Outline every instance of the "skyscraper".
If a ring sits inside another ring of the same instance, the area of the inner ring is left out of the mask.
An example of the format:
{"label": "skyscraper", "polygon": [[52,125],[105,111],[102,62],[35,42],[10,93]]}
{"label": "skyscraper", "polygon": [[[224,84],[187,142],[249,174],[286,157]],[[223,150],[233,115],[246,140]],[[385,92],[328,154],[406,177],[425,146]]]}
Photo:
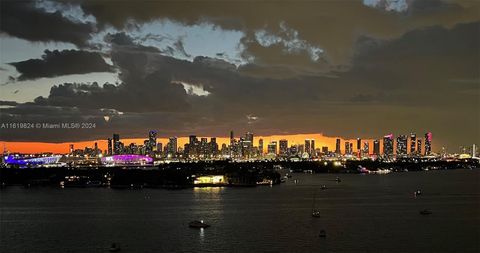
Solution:
{"label": "skyscraper", "polygon": [[393,154],[394,141],[394,137],[393,134],[389,134],[385,136],[384,135],[383,142],[383,154],[387,156],[392,156]]}
{"label": "skyscraper", "polygon": [[271,141],[268,145],[268,154],[276,154],[277,152],[277,142],[275,141]]}
{"label": "skyscraper", "polygon": [[416,151],[416,144],[417,146],[416,139],[416,135],[415,133],[411,133],[410,136],[410,153],[413,154],[419,151]]}
{"label": "skyscraper", "polygon": [[358,152],[360,153],[361,149],[361,138],[357,138],[357,146],[356,147]]}
{"label": "skyscraper", "polygon": [[230,145],[233,146],[234,142],[234,134],[233,130],[231,131],[230,132]]}
{"label": "skyscraper", "polygon": [[112,151],[112,139],[110,138],[107,139],[107,144],[108,148],[107,149],[107,153],[108,155],[112,155],[113,154]]}
{"label": "skyscraper", "polygon": [[258,147],[260,154],[263,154],[264,150],[264,143],[263,139],[259,139],[259,145]]}
{"label": "skyscraper", "polygon": [[340,154],[341,152],[340,150],[341,140],[337,138],[336,141],[336,147],[335,152],[336,154]]}
{"label": "skyscraper", "polygon": [[151,152],[156,150],[157,142],[157,131],[153,130],[152,129],[149,133],[148,146],[148,151]]}
{"label": "skyscraper", "polygon": [[373,145],[373,154],[378,156],[379,154],[380,156],[380,141],[378,140],[374,140]]}
{"label": "skyscraper", "polygon": [[[407,147],[408,139],[406,135],[399,135],[397,138],[397,147],[396,154],[399,156],[403,156],[407,154]],[[415,147],[415,145],[412,146]]]}
{"label": "skyscraper", "polygon": [[311,153],[309,153],[313,156],[316,156],[315,141],[314,139],[311,139],[311,147],[310,145]]}
{"label": "skyscraper", "polygon": [[177,152],[177,137],[170,137],[167,146],[168,149],[167,150],[168,155],[173,156],[175,156]]}
{"label": "skyscraper", "polygon": [[417,140],[417,154],[419,154],[420,156],[422,149],[422,140],[423,139],[419,138]]}
{"label": "skyscraper", "polygon": [[351,154],[350,146],[350,142],[346,141],[348,142],[345,142],[345,154],[347,155]]}
{"label": "skyscraper", "polygon": [[425,135],[425,147],[424,154],[426,155],[430,155],[431,151],[432,134],[431,132],[427,132]]}
{"label": "skyscraper", "polygon": [[282,156],[286,156],[288,153],[288,140],[284,139],[281,139],[279,142],[279,154]]}
{"label": "skyscraper", "polygon": [[121,153],[120,146],[120,139],[119,134],[113,134],[113,153],[115,154],[119,154]]}
{"label": "skyscraper", "polygon": [[309,154],[311,154],[311,141],[310,139],[306,139],[305,142],[305,152]]}
{"label": "skyscraper", "polygon": [[363,156],[369,156],[370,152],[369,148],[369,144],[366,140],[363,144],[363,151],[362,149]]}

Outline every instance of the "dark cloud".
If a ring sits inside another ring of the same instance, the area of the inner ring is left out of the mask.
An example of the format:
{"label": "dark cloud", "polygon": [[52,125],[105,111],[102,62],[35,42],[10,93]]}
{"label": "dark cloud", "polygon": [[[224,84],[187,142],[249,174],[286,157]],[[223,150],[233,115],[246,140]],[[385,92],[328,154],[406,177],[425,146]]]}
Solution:
{"label": "dark cloud", "polygon": [[[271,67],[285,69],[292,74],[321,74],[341,68],[345,65],[349,66],[354,52],[352,48],[359,36],[365,35],[377,39],[395,39],[410,31],[436,25],[449,28],[459,23],[478,21],[479,2],[457,0],[447,4],[442,1],[426,0],[405,1],[409,7],[409,12],[401,16],[396,13],[387,13],[365,5],[360,1],[285,1],[277,2],[265,1],[261,2],[241,1],[200,1],[188,2],[188,9],[184,2],[166,1],[141,1],[133,1],[78,1],[85,13],[93,15],[101,26],[112,25],[121,30],[133,21],[138,24],[163,19],[167,19],[191,25],[209,22],[223,29],[243,31],[245,35],[242,44],[244,51],[242,55],[254,61],[252,63],[265,66],[268,71]],[[280,38],[279,42],[269,46],[261,45],[257,39],[258,31],[264,31],[268,34]],[[324,49],[319,61],[312,61],[308,46]],[[292,50],[291,45],[297,45],[304,43],[303,50]],[[256,76],[263,74],[257,71]]]}
{"label": "dark cloud", "polygon": [[41,9],[35,7],[35,1],[17,1],[7,0],[0,2],[0,31],[12,36],[31,41],[40,42],[70,42],[80,47],[84,47],[94,31],[94,25],[90,23],[82,23],[74,22],[64,17],[60,11],[52,13],[48,13]]}
{"label": "dark cloud", "polygon": [[113,67],[106,63],[100,54],[96,52],[81,51],[75,50],[64,50],[60,51],[56,50],[53,51],[45,50],[41,59],[30,59],[25,61],[9,63],[11,65],[15,67],[17,71],[21,74],[18,78],[20,81],[40,78],[45,77],[53,77],[72,74],[82,74],[96,72],[113,72]]}
{"label": "dark cloud", "polygon": [[[479,53],[478,22],[457,25],[451,29],[440,26],[433,26],[408,32],[395,39],[380,39],[374,36],[364,36],[357,40],[350,68],[319,75],[300,72],[280,78],[270,78],[265,75],[252,75],[244,70],[263,72],[267,70],[278,73],[283,69],[296,70],[278,63],[273,71],[270,64],[252,64],[238,68],[227,61],[206,57],[196,57],[193,61],[181,60],[148,49],[137,43],[131,43],[125,37],[110,51],[112,61],[120,73],[121,84],[64,84],[53,87],[48,97],[39,97],[32,103],[21,104],[11,108],[0,109],[2,120],[16,121],[29,119],[42,121],[77,120],[91,120],[100,122],[95,131],[75,134],[43,131],[37,134],[8,130],[0,133],[0,140],[39,140],[56,141],[79,140],[87,138],[104,138],[114,132],[130,137],[144,137],[148,129],[159,129],[162,136],[195,134],[224,136],[232,129],[242,132],[252,130],[257,134],[274,134],[322,132],[328,136],[361,137],[379,137],[389,132],[402,133],[432,131],[435,135],[434,146],[447,145],[452,148],[480,139],[478,111]],[[452,124],[461,125],[463,131],[452,131]],[[207,95],[195,95],[195,89],[206,91]],[[112,117],[108,123],[102,123],[104,114]],[[187,93],[181,85],[188,84],[191,92]]]}

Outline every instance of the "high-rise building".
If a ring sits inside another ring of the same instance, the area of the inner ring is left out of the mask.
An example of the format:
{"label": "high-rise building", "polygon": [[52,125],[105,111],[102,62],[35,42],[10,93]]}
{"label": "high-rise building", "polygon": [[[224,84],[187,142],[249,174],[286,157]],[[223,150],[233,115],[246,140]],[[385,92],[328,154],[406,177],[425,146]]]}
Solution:
{"label": "high-rise building", "polygon": [[356,147],[358,152],[360,153],[361,151],[361,140],[362,142],[361,138],[357,138],[357,146]]}
{"label": "high-rise building", "polygon": [[349,148],[350,154],[353,154],[353,142],[350,142],[349,144]]}
{"label": "high-rise building", "polygon": [[380,141],[378,140],[374,140],[373,145],[373,154],[378,156],[379,154],[380,156]]}
{"label": "high-rise building", "polygon": [[305,142],[305,152],[309,154],[311,154],[311,141],[310,139],[306,139]]}
{"label": "high-rise building", "polygon": [[328,146],[322,146],[322,152],[323,154],[327,154],[328,152]]}
{"label": "high-rise building", "polygon": [[260,154],[263,154],[264,150],[264,143],[263,139],[259,139],[259,145],[258,147]]}
{"label": "high-rise building", "polygon": [[99,154],[98,143],[96,142],[94,142],[94,152],[95,156]]}
{"label": "high-rise building", "polygon": [[176,155],[177,151],[177,137],[170,137],[167,146],[167,155],[174,156]]}
{"label": "high-rise building", "polygon": [[341,153],[340,144],[341,146],[341,141],[338,137],[336,140],[336,147],[335,152],[336,154],[340,154]]}
{"label": "high-rise building", "polygon": [[277,143],[276,141],[272,141],[268,144],[267,151],[268,149],[268,154],[276,154],[277,152]]}
{"label": "high-rise building", "polygon": [[116,154],[120,154],[121,152],[120,147],[121,149],[120,143],[120,139],[119,134],[113,134],[113,153]]}
{"label": "high-rise building", "polygon": [[394,137],[393,134],[387,134],[389,135],[385,135],[383,139],[383,154],[386,156],[392,156],[393,154],[394,141]]}
{"label": "high-rise building", "polygon": [[162,143],[160,142],[158,142],[157,145],[156,150],[158,153],[162,153],[163,147]]}
{"label": "high-rise building", "polygon": [[363,148],[362,152],[363,156],[369,156],[370,152],[369,148],[369,144],[366,140],[363,144]]}
{"label": "high-rise building", "polygon": [[416,144],[417,146],[416,139],[416,133],[411,133],[410,136],[410,153],[413,154],[419,151],[416,151]]}
{"label": "high-rise building", "polygon": [[150,152],[152,152],[156,150],[157,142],[157,131],[153,130],[152,129],[149,133],[148,144],[148,148],[146,149]]}
{"label": "high-rise building", "polygon": [[313,139],[311,139],[311,145],[310,147],[311,151],[310,155],[312,156],[316,156],[315,140]]}
{"label": "high-rise building", "polygon": [[426,155],[430,155],[431,153],[431,146],[432,138],[432,134],[431,132],[427,132],[425,135],[425,147],[424,154]]}
{"label": "high-rise building", "polygon": [[345,142],[345,154],[347,155],[351,154],[350,146],[350,142],[346,141],[348,142]]}
{"label": "high-rise building", "polygon": [[216,155],[217,155],[219,150],[218,149],[218,145],[216,141],[216,138],[214,137],[213,136],[210,140],[210,150],[211,154],[215,156]]}
{"label": "high-rise building", "polygon": [[288,140],[284,139],[281,139],[279,142],[279,154],[282,156],[287,156],[288,154]]}
{"label": "high-rise building", "polygon": [[[399,156],[403,156],[407,154],[407,147],[408,139],[406,135],[399,135],[397,138],[397,145],[396,154]],[[413,146],[415,146],[414,144]]]}
{"label": "high-rise building", "polygon": [[420,156],[422,149],[422,140],[423,139],[419,138],[417,140],[417,154],[419,154]]}
{"label": "high-rise building", "polygon": [[230,132],[230,145],[233,146],[234,140],[234,134],[233,130],[231,131]]}
{"label": "high-rise building", "polygon": [[74,150],[74,144],[70,144],[69,147],[69,154],[73,154]]}
{"label": "high-rise building", "polygon": [[112,147],[112,140],[113,139],[109,138],[107,140],[107,155],[111,155],[113,154],[112,150],[113,152]]}

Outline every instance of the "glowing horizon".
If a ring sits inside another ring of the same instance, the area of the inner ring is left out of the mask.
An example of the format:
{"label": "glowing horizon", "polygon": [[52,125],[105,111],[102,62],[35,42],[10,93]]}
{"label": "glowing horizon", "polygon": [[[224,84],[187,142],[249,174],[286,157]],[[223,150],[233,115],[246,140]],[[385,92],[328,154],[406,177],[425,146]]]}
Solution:
{"label": "glowing horizon", "polygon": [[[98,148],[104,151],[106,150],[108,145],[106,139],[100,139],[98,140],[94,140],[56,143],[44,142],[20,142],[0,141],[0,145],[5,148],[8,152],[15,153],[24,153],[28,154],[41,153],[68,154],[70,144],[74,144],[74,149],[83,149],[86,147],[94,148],[94,143],[97,142]],[[341,137],[327,137],[320,133],[318,134],[301,134],[279,135],[254,136],[254,146],[258,146],[259,139],[263,139],[264,142],[263,147],[264,153],[267,149],[267,145],[272,141],[277,141],[277,146],[279,140],[284,139],[288,140],[288,146],[296,144],[304,144],[306,139],[311,139],[315,140],[315,148],[320,148],[324,146],[328,147],[329,151],[335,151],[336,139],[340,139],[342,143],[340,148],[343,153],[345,149],[345,141],[353,142],[356,148],[356,139],[348,139]],[[142,146],[147,138],[120,138],[120,141],[124,143],[126,146],[132,143]],[[227,145],[231,142],[229,137],[214,137],[217,141],[220,150],[223,143]],[[189,140],[189,136],[177,137],[177,147],[183,147]],[[162,143],[163,147],[168,143],[168,138],[161,137],[157,139],[157,143]],[[362,139],[362,143],[366,141],[373,142],[374,138],[370,138],[366,139]],[[212,137],[202,136],[197,136],[198,140],[203,137],[208,139],[209,142]],[[373,150],[373,144],[370,144],[371,150]],[[240,139],[237,135],[235,139]]]}

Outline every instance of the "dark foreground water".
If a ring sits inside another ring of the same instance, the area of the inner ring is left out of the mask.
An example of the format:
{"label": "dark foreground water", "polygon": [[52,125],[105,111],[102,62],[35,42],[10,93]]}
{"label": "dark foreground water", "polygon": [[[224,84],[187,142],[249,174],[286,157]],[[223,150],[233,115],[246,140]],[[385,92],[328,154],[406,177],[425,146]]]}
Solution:
{"label": "dark foreground water", "polygon": [[[239,188],[199,188],[174,191],[154,189],[132,190],[116,190],[103,188],[77,189],[35,188],[10,187],[0,191],[0,252],[108,252],[111,242],[116,242],[121,248],[121,252],[480,252],[480,170],[457,170],[399,173],[384,175],[339,175],[343,181],[337,184],[334,180],[336,175],[328,174],[311,175],[297,174],[285,184],[273,187]],[[329,190],[317,192],[317,202],[322,218],[311,218],[313,193],[324,183]],[[204,230],[188,229],[188,221],[202,219],[213,226]],[[419,215],[419,209],[430,208],[434,213],[426,216]],[[413,199],[413,192],[420,188],[424,194],[417,199]],[[318,238],[320,229],[326,229],[327,238]]]}

